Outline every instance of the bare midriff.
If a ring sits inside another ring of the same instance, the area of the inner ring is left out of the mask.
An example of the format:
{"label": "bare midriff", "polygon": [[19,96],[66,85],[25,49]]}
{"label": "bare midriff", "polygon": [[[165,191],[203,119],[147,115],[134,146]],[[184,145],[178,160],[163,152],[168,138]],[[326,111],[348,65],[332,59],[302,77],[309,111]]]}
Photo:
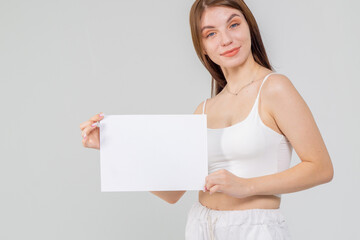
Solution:
{"label": "bare midriff", "polygon": [[281,199],[274,195],[258,195],[242,198],[236,198],[220,192],[216,192],[210,195],[209,191],[205,192],[199,190],[199,201],[202,205],[214,210],[221,210],[225,211],[232,210],[260,209],[276,209],[280,207]]}

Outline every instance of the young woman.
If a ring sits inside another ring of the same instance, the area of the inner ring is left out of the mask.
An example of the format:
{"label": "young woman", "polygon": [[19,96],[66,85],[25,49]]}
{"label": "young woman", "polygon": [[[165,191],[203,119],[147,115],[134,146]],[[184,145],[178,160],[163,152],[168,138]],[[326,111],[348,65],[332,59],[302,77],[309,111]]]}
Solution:
{"label": "young woman", "polygon": [[[299,191],[329,182],[333,179],[333,167],[329,154],[310,110],[291,82],[285,75],[274,72],[268,60],[256,21],[246,4],[241,0],[196,0],[191,8],[190,23],[193,42],[197,55],[212,77],[211,97],[198,105],[194,114],[207,114],[209,173],[205,180],[204,190],[199,192],[199,201],[194,204],[188,213],[185,236],[187,240],[220,239],[291,239],[290,232],[285,218],[280,209],[281,194]],[[82,132],[84,146],[99,149],[99,132],[95,124],[104,117],[96,115],[79,126]],[[170,203],[176,203],[186,191],[158,191],[151,192]],[[302,162],[289,169],[293,147]]]}

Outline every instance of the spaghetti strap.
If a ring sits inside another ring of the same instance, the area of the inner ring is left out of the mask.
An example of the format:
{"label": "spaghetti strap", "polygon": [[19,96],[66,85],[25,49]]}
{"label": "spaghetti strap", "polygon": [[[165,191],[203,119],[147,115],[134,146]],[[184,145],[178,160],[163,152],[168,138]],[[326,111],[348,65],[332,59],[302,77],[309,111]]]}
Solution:
{"label": "spaghetti strap", "polygon": [[261,84],[258,92],[257,99],[259,98],[260,92],[264,83],[268,78],[271,74],[279,74],[276,72],[272,72],[267,75],[265,77]]}
{"label": "spaghetti strap", "polygon": [[203,110],[202,114],[206,113],[205,112],[205,107],[207,99],[205,99],[203,106]]}

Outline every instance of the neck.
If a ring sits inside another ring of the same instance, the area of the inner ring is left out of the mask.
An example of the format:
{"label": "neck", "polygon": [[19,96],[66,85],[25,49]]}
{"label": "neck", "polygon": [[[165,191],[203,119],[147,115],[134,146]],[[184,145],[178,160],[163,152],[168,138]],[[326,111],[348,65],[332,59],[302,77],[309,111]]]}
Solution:
{"label": "neck", "polygon": [[240,89],[251,82],[252,80],[256,81],[254,74],[258,74],[260,72],[257,72],[260,66],[259,64],[255,62],[253,58],[249,57],[247,61],[245,61],[242,65],[232,68],[222,68],[228,87],[232,92],[234,92]]}

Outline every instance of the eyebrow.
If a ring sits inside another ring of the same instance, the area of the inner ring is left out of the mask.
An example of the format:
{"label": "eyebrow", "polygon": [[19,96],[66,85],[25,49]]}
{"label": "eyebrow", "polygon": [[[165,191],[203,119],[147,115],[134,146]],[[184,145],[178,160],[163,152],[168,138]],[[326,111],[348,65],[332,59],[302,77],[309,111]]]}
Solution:
{"label": "eyebrow", "polygon": [[[230,20],[236,16],[239,16],[240,18],[240,15],[233,13],[235,14],[233,14],[228,18],[227,23],[230,21],[232,21]],[[201,30],[201,34],[203,31],[204,30],[208,28],[214,28],[214,26],[204,26]]]}

